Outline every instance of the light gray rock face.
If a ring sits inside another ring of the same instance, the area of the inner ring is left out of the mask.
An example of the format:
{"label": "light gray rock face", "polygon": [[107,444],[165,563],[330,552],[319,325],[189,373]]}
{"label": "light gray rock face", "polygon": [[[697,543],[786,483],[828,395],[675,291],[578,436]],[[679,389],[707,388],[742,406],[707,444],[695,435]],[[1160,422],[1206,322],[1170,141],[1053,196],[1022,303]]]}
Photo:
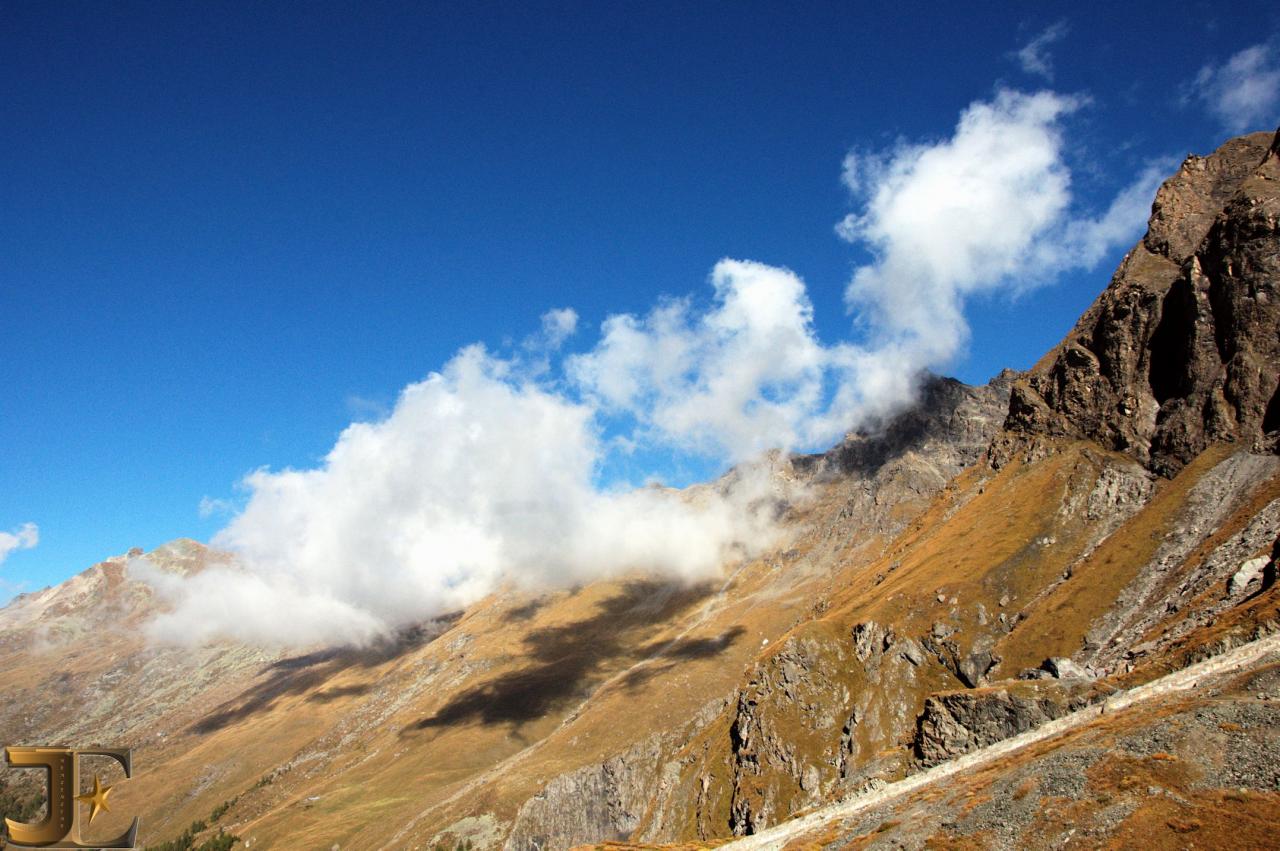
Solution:
{"label": "light gray rock face", "polygon": [[871,668],[876,667],[886,651],[893,647],[895,636],[893,631],[882,626],[873,621],[856,625],[852,631],[852,636],[855,654],[864,665]]}
{"label": "light gray rock face", "polygon": [[605,841],[632,839],[646,812],[653,815],[644,838],[661,838],[668,832],[660,816],[671,808],[670,798],[679,778],[680,764],[670,758],[685,741],[707,725],[725,708],[726,700],[716,700],[707,704],[681,729],[644,739],[613,758],[566,773],[550,780],[539,794],[525,802],[518,812],[503,848],[507,851],[546,851]]}
{"label": "light gray rock face", "polygon": [[926,659],[924,651],[919,644],[910,638],[903,639],[901,652],[903,657],[913,665],[918,666],[924,663]]}
{"label": "light gray rock face", "polygon": [[[893,630],[872,620],[853,626],[847,644],[837,645],[813,639],[789,638],[779,651],[758,665],[739,696],[732,728],[733,791],[729,824],[736,835],[754,834],[791,816],[799,808],[815,805],[834,793],[847,794],[875,784],[881,771],[891,775],[902,769],[899,754],[890,765],[880,754],[887,740],[914,727],[917,706],[912,696],[927,679],[955,675],[956,651],[953,644],[896,635]],[[856,694],[840,683],[844,669],[861,669]],[[973,662],[975,680],[988,671],[993,661],[989,653]]]}
{"label": "light gray rock face", "polygon": [[985,683],[989,671],[998,664],[999,658],[995,656],[988,650],[972,652],[959,660],[956,666],[956,673],[963,683],[970,688],[976,688]]}
{"label": "light gray rock face", "polygon": [[[767,789],[762,796],[748,792],[763,773],[784,775],[809,798],[817,802],[837,771],[838,757],[834,751],[821,766],[806,761],[798,738],[803,735],[815,735],[838,742],[841,716],[835,714],[850,698],[847,691],[830,694],[848,651],[809,639],[792,638],[755,668],[746,686],[740,691],[731,729],[734,791],[730,809],[730,827],[737,836],[755,833],[791,814],[779,811],[774,797]],[[871,629],[854,632],[854,654],[879,661],[887,634],[873,624]],[[798,715],[807,729],[779,725],[778,718]]]}
{"label": "light gray rock face", "polygon": [[1229,141],[1207,158],[1191,157],[1159,190],[1145,239],[1132,249],[1111,281],[1066,339],[1025,378],[1014,383],[1006,427],[1010,434],[992,448],[997,465],[1040,435],[1083,437],[1128,454],[1161,475],[1171,476],[1212,443],[1237,440],[1251,446],[1274,448],[1274,434],[1280,427],[1280,198],[1280,135],[1258,133]]}
{"label": "light gray rock face", "polygon": [[649,783],[660,749],[655,741],[598,765],[588,766],[553,779],[540,794],[530,799],[521,807],[504,847],[510,851],[535,851],[567,848],[580,843],[628,839],[638,826],[651,790]]}
{"label": "light gray rock face", "polygon": [[848,503],[840,515],[839,535],[844,539],[876,533],[891,535],[900,531],[908,521],[901,508],[914,502],[921,507],[957,474],[983,456],[1001,426],[1009,407],[1009,389],[1016,373],[1006,370],[986,385],[974,387],[952,379],[929,376],[924,381],[916,404],[886,421],[866,425],[823,454],[793,457],[792,464],[796,474],[821,482],[836,484],[844,493]]}
{"label": "light gray rock face", "polygon": [[1100,698],[1087,684],[1042,680],[1012,683],[1005,687],[994,686],[978,690],[941,693],[928,698],[918,721],[914,745],[917,757],[924,765],[929,766],[1016,735],[1072,712]]}
{"label": "light gray rock face", "polygon": [[[1241,450],[1226,458],[1202,476],[1191,489],[1172,526],[1149,560],[1120,594],[1113,606],[1090,626],[1083,651],[1074,655],[1078,661],[1096,670],[1115,670],[1127,661],[1144,656],[1202,626],[1241,601],[1239,593],[1222,594],[1244,562],[1273,547],[1280,536],[1280,498],[1255,511],[1243,529],[1225,539],[1189,572],[1183,573],[1176,570],[1219,528],[1251,498],[1261,484],[1280,474],[1280,456],[1256,454]],[[1143,643],[1144,638],[1169,612],[1187,612],[1164,631],[1158,643]],[[1266,559],[1262,572],[1269,570]]]}
{"label": "light gray rock face", "polygon": [[882,472],[895,461],[909,454],[920,456],[947,479],[981,457],[990,439],[1001,426],[1008,401],[1010,386],[1018,373],[1006,370],[985,386],[971,386],[950,378],[928,376],[923,383],[916,404],[883,422],[869,424],[847,435],[844,440],[825,453],[797,459],[797,465],[820,477],[842,477],[871,478]]}

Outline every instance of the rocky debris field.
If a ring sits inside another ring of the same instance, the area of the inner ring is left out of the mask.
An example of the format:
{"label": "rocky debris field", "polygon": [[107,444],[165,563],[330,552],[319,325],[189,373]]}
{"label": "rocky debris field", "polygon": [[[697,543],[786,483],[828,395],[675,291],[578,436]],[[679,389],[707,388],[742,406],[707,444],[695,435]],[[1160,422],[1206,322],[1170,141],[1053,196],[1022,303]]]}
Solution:
{"label": "rocky debris field", "polygon": [[736,848],[908,849],[925,848],[1274,848],[1274,821],[1280,814],[1280,658],[1275,639],[1266,639],[1271,651],[1237,669],[1184,680],[1186,690],[1168,691],[1153,683],[1146,698],[1118,711],[1080,713],[1088,719],[1074,729],[1028,743],[1012,752],[992,747],[990,756],[970,754],[970,767],[895,795],[893,786],[814,814],[800,822],[725,846]]}

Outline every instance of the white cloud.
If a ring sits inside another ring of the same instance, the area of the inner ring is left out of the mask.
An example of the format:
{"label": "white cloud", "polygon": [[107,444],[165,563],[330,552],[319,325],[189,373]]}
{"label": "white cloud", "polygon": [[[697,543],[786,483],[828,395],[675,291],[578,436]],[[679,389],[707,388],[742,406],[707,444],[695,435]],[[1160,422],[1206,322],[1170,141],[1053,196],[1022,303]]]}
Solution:
{"label": "white cloud", "polygon": [[842,162],[841,175],[841,181],[851,193],[859,193],[863,187],[863,173],[868,167],[867,161],[856,152],[851,150],[847,152]]}
{"label": "white cloud", "polygon": [[1048,50],[1049,46],[1064,38],[1069,33],[1069,28],[1065,21],[1058,21],[1047,28],[1026,45],[1012,54],[1025,73],[1039,76],[1051,81],[1053,77],[1052,57]]}
{"label": "white cloud", "polygon": [[198,514],[201,519],[207,519],[216,515],[229,515],[233,513],[235,508],[235,504],[229,500],[217,498],[212,498],[206,495],[202,497],[198,505]]}
{"label": "white cloud", "polygon": [[570,583],[638,568],[690,580],[711,575],[736,554],[767,543],[774,531],[769,479],[763,473],[723,494],[708,490],[694,496],[653,488],[614,493],[597,488],[592,480],[603,451],[591,409],[521,380],[511,365],[475,346],[462,351],[440,372],[406,388],[386,421],[349,425],[320,467],[311,470],[257,471],[244,480],[252,495],[244,509],[212,542],[237,552],[246,570],[214,567],[187,579],[162,578],[138,566],[175,608],[150,624],[151,635],[166,641],[199,642],[227,636],[258,644],[363,643],[401,626],[465,607],[507,582],[533,586]]}
{"label": "white cloud", "polygon": [[725,259],[711,273],[715,302],[709,310],[696,310],[689,300],[668,301],[644,316],[616,315],[604,322],[600,343],[590,352],[569,359],[567,374],[607,411],[621,411],[635,417],[653,441],[693,451],[741,461],[769,448],[817,445],[838,438],[849,425],[842,417],[835,417],[824,387],[847,376],[847,346],[823,347],[812,328],[812,307],[802,281],[788,270],[757,263]]}
{"label": "white cloud", "polygon": [[13,551],[35,548],[39,541],[39,531],[36,524],[28,522],[11,532],[0,532],[0,564],[2,564]]}
{"label": "white cloud", "polygon": [[1030,94],[1001,89],[991,101],[973,103],[963,112],[951,139],[928,145],[900,144],[891,150],[857,156],[857,177],[844,179],[864,205],[837,225],[838,234],[868,247],[876,261],[857,270],[846,290],[846,303],[868,327],[872,344],[862,352],[862,370],[883,376],[887,392],[901,393],[895,375],[946,364],[968,340],[964,303],[971,295],[1000,290],[1017,292],[1045,282],[1064,271],[1095,266],[1109,250],[1135,239],[1141,232],[1158,179],[1149,168],[1135,184],[1122,191],[1103,214],[1094,218],[1072,210],[1071,175],[1063,156],[1062,121],[1086,104],[1082,98],[1045,91]]}
{"label": "white cloud", "polygon": [[1273,40],[1249,47],[1233,55],[1225,64],[1218,66],[1210,64],[1203,67],[1189,89],[1220,122],[1227,131],[1237,133],[1249,130],[1271,130],[1280,120],[1280,40]]}
{"label": "white cloud", "polygon": [[892,413],[912,400],[922,370],[944,366],[966,341],[965,301],[975,293],[1025,290],[1067,268],[1093,266],[1115,245],[1137,238],[1157,174],[1150,170],[1094,217],[1075,209],[1063,147],[1064,122],[1084,101],[1051,92],[1001,92],[964,110],[950,139],[850,154],[841,175],[860,206],[837,230],[869,251],[874,261],[856,271],[845,294],[866,334],[861,342],[824,343],[816,336],[806,284],[792,271],[744,260],[722,259],[711,272],[712,302],[703,308],[690,298],[664,300],[645,314],[608,317],[596,344],[556,365],[549,352],[577,328],[577,315],[566,307],[543,315],[541,337],[506,359],[475,346],[460,351],[440,372],[408,387],[385,419],[350,424],[321,465],[310,470],[258,471],[247,476],[248,503],[212,543],[238,552],[242,568],[215,567],[185,579],[162,576],[143,563],[137,567],[173,605],[151,625],[152,636],[169,641],[201,642],[225,636],[261,644],[358,643],[471,604],[505,584],[562,585],[637,569],[688,579],[714,576],[727,561],[775,543],[775,500],[796,498],[764,462],[748,462],[731,485],[680,492],[657,488],[614,490],[598,485],[597,474],[614,453],[654,450],[748,461],[767,448],[822,449],[851,428]]}
{"label": "white cloud", "polygon": [[936,362],[956,349],[964,324],[960,308],[963,295],[1007,285],[1014,277],[1037,273],[1030,265],[1037,238],[1065,217],[1070,201],[1070,173],[1062,159],[1061,118],[1081,107],[1079,99],[1047,92],[1029,95],[1002,89],[993,101],[974,103],[962,114],[953,138],[933,145],[904,145],[875,159],[876,167],[866,182],[864,212],[846,217],[838,231],[849,240],[863,242],[877,255],[877,262],[856,272],[845,297],[881,335],[908,335],[928,350],[924,363]]}
{"label": "white cloud", "polygon": [[578,314],[571,308],[550,309],[541,316],[542,332],[546,345],[553,349],[559,347],[566,339],[574,334],[577,328]]}

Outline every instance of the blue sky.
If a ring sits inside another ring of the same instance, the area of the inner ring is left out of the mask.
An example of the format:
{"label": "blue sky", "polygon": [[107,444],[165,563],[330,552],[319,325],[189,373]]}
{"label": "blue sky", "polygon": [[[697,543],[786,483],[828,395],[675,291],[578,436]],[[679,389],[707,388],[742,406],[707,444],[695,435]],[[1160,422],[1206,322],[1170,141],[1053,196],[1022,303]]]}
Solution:
{"label": "blue sky", "polygon": [[[385,417],[403,387],[442,367],[462,347],[479,340],[495,351],[521,351],[549,308],[572,307],[580,319],[564,353],[591,350],[608,315],[645,314],[665,295],[710,302],[709,273],[726,256],[788,268],[806,282],[816,336],[829,345],[866,338],[846,310],[845,287],[872,250],[838,237],[834,225],[859,206],[840,176],[845,154],[947,139],[964,109],[1004,88],[1076,97],[1061,124],[1073,209],[1098,213],[1153,160],[1209,151],[1236,130],[1228,67],[1235,56],[1265,84],[1275,61],[1280,15],[1272,3],[986,4],[982,13],[934,4],[678,3],[462,4],[2,3],[0,11],[0,529],[12,537],[0,570],[0,598],[56,582],[106,556],[184,536],[206,540],[229,521],[224,511],[201,517],[201,499],[244,501],[237,483],[253,469],[315,468],[350,421]],[[970,340],[942,370],[981,383],[1002,367],[1026,368],[1062,336],[1107,280],[1124,247],[1108,246],[1103,259],[1026,291],[1005,287],[967,300]],[[660,444],[606,462],[606,476],[690,478],[723,468],[723,456],[665,452]],[[38,545],[19,534],[26,522],[38,525]],[[1037,56],[1016,52],[1048,33]],[[1276,114],[1246,129],[1275,128]]]}

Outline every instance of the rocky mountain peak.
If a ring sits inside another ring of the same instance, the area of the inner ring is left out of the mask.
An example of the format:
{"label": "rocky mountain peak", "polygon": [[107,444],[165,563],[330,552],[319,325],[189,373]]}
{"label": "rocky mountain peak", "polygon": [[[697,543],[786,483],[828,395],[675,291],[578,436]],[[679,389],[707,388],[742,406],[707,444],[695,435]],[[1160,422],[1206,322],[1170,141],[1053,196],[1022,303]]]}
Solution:
{"label": "rocky mountain peak", "polygon": [[1165,257],[1180,265],[1194,254],[1220,212],[1246,179],[1267,156],[1274,138],[1271,133],[1260,132],[1228,140],[1209,156],[1188,155],[1177,171],[1162,184],[1154,199],[1147,232],[1142,241],[1143,247],[1151,253]]}
{"label": "rocky mountain peak", "polygon": [[916,403],[879,422],[870,423],[847,434],[843,440],[824,453],[792,457],[791,465],[796,475],[814,484],[833,487],[845,502],[843,513],[853,525],[848,532],[859,537],[896,533],[956,475],[980,458],[1000,429],[1009,402],[1009,388],[1016,373],[1006,369],[984,386],[971,386],[954,379],[931,375],[924,376]]}
{"label": "rocky mountain peak", "polygon": [[807,457],[797,463],[821,473],[867,477],[874,476],[886,465],[908,453],[913,453],[955,472],[977,459],[996,429],[1007,402],[1010,386],[1017,373],[1005,369],[985,386],[971,386],[952,378],[930,375],[924,377],[916,403],[882,422],[873,423],[850,433],[838,444],[824,453]]}
{"label": "rocky mountain peak", "polygon": [[1208,157],[1189,157],[1157,193],[1147,235],[1129,252],[1110,283],[1061,344],[1047,354],[1025,378],[1014,383],[1005,435],[992,449],[996,464],[1042,435],[1086,438],[1132,456],[1153,471],[1169,477],[1214,442],[1242,442],[1257,448],[1275,445],[1272,435],[1280,426],[1280,398],[1276,397],[1280,367],[1280,226],[1280,134],[1256,133],[1229,141]]}
{"label": "rocky mountain peak", "polygon": [[17,596],[0,610],[0,632],[7,633],[9,638],[33,629],[48,638],[79,635],[88,625],[99,625],[126,620],[134,625],[153,613],[158,602],[151,587],[132,573],[131,562],[143,556],[156,570],[180,576],[196,573],[213,564],[229,564],[231,556],[190,539],[180,538],[157,547],[148,553],[137,547],[93,565],[58,585]]}

